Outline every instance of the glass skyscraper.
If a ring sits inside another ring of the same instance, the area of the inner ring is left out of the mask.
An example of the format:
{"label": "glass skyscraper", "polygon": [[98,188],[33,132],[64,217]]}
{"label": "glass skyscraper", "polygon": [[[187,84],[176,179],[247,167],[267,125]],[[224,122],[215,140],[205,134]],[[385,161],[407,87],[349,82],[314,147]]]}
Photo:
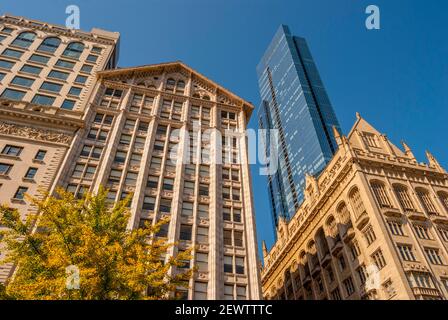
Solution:
{"label": "glass skyscraper", "polygon": [[[268,185],[273,225],[277,226],[279,217],[284,217],[288,220],[292,217],[303,201],[306,174],[318,175],[332,158],[337,148],[337,144],[333,136],[333,125],[339,130],[339,124],[320,77],[316,66],[312,57],[305,39],[291,34],[287,26],[281,25],[257,67],[257,71],[260,93],[262,100],[258,115],[260,129],[279,129],[278,164],[278,170],[268,177]],[[269,145],[265,143],[265,151],[269,158]]]}

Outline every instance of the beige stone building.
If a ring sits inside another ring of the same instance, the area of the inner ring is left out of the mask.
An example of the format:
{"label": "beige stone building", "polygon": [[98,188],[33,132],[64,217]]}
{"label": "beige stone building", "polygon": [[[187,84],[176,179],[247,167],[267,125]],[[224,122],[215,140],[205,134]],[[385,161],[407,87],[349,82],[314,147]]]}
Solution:
{"label": "beige stone building", "polygon": [[[252,105],[180,62],[119,69],[114,69],[119,35],[95,29],[90,33],[67,30],[18,18],[2,17],[0,31],[0,70],[3,74],[0,93],[1,114],[0,143],[2,168],[0,201],[21,210],[25,216],[31,209],[22,194],[36,195],[38,186],[54,192],[59,185],[80,197],[88,190],[96,191],[102,186],[108,187],[110,201],[117,201],[132,193],[130,228],[144,227],[146,222],[155,223],[163,217],[170,216],[170,222],[157,235],[180,243],[167,256],[194,246],[192,261],[186,261],[185,267],[197,266],[198,270],[190,281],[188,290],[181,288],[175,293],[178,297],[188,299],[261,299],[260,273],[256,238],[250,175],[245,134],[247,125],[253,109]],[[41,45],[50,35],[62,39],[55,53],[42,52]],[[22,72],[26,64],[43,70],[33,76]],[[50,75],[54,71],[68,73],[66,79],[53,79]],[[50,58],[46,63],[32,61],[31,57],[38,54]],[[17,46],[13,41],[25,31],[25,44]],[[4,266],[0,280],[5,280],[12,269]],[[14,57],[3,53],[9,49],[23,52]],[[82,88],[82,93],[75,97],[70,93],[73,87]],[[74,46],[68,57],[65,53],[73,41],[84,44]],[[31,79],[17,85],[14,79],[18,76]],[[33,176],[29,178],[28,173],[31,168],[37,169]],[[70,61],[70,70],[62,68]],[[92,65],[91,69],[86,73],[85,65]],[[80,76],[85,77],[82,84],[77,80]],[[60,88],[57,93],[48,92],[56,88]],[[47,81],[55,84],[43,86]],[[76,101],[67,105],[67,100]]]}
{"label": "beige stone building", "polygon": [[448,174],[428,151],[428,164],[417,162],[410,148],[403,142],[404,151],[392,144],[385,135],[380,133],[357,114],[357,121],[347,137],[334,132],[340,148],[327,167],[318,177],[307,176],[306,199],[290,222],[282,221],[277,231],[278,240],[269,253],[263,246],[264,266],[262,273],[263,296],[268,299],[309,300],[386,299],[448,299]]}
{"label": "beige stone building", "polygon": [[[117,61],[119,34],[96,29],[86,32],[19,17],[5,15],[0,17],[0,202],[20,210],[24,217],[35,209],[23,198],[25,193],[35,196],[39,196],[39,190],[48,191],[52,188],[61,169],[62,163],[73,145],[75,133],[85,126],[85,112],[88,108],[90,98],[95,89],[97,71],[115,67]],[[4,282],[11,272],[11,266],[0,266],[0,281]]]}
{"label": "beige stone building", "polygon": [[[186,267],[196,265],[198,270],[189,284],[190,290],[179,288],[177,296],[188,299],[259,299],[261,295],[250,173],[247,159],[245,131],[253,106],[180,62],[104,71],[99,73],[98,89],[86,118],[86,127],[76,134],[70,156],[65,159],[57,183],[78,195],[89,189],[95,191],[102,185],[110,189],[109,196],[111,201],[119,200],[132,193],[130,228],[142,227],[148,221],[155,223],[163,217],[170,217],[170,222],[158,235],[180,243],[170,254],[195,246],[192,260],[186,263]],[[221,153],[220,145],[226,130],[234,132],[230,144],[225,143]],[[228,155],[232,161],[220,161],[222,155]]]}

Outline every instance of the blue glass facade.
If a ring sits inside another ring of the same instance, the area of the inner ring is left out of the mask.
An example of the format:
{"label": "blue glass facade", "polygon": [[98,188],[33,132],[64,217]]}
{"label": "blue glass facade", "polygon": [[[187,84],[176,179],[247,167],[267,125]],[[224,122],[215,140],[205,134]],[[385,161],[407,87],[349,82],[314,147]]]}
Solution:
{"label": "blue glass facade", "polygon": [[[333,136],[332,126],[339,129],[339,124],[323,85],[305,39],[291,35],[288,26],[281,25],[275,36],[257,67],[260,94],[262,101],[258,114],[259,125],[260,129],[279,129],[278,168],[275,174],[268,176],[268,182],[273,224],[277,227],[278,219],[281,215],[289,220],[295,213],[304,199],[305,174],[318,175],[331,159],[337,149],[337,144]],[[269,157],[269,148],[266,144],[266,153]]]}

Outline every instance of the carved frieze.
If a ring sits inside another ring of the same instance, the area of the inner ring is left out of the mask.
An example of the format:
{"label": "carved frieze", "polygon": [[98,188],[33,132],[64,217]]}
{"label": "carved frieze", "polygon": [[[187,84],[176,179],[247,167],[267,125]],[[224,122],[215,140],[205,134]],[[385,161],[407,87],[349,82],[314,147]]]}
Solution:
{"label": "carved frieze", "polygon": [[58,143],[65,144],[69,144],[73,137],[67,134],[54,131],[50,130],[35,128],[29,126],[13,124],[1,121],[0,122],[0,134],[10,135],[22,137],[35,140]]}

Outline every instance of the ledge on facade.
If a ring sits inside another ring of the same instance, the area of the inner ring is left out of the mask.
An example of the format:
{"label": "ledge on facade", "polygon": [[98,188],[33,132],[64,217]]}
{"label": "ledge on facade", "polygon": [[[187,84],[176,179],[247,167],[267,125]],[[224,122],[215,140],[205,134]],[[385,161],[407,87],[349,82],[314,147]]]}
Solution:
{"label": "ledge on facade", "polygon": [[369,219],[369,217],[366,211],[364,211],[358,218],[356,221],[356,227],[360,230],[368,223]]}
{"label": "ledge on facade", "polygon": [[11,203],[24,204],[26,204],[26,202],[22,199],[12,198],[10,199]]}
{"label": "ledge on facade", "polygon": [[444,215],[434,214],[430,214],[430,218],[432,222],[439,224],[448,224],[448,217]]}
{"label": "ledge on facade", "polygon": [[382,211],[384,215],[390,217],[394,217],[398,218],[402,216],[402,214],[400,210],[396,208],[383,208]]}
{"label": "ledge on facade", "polygon": [[415,287],[412,289],[415,296],[425,296],[440,297],[440,293],[438,289],[429,288]]}
{"label": "ledge on facade", "polygon": [[406,211],[406,216],[410,219],[412,220],[423,221],[427,220],[427,218],[424,213],[416,211],[408,211],[407,213]]}

